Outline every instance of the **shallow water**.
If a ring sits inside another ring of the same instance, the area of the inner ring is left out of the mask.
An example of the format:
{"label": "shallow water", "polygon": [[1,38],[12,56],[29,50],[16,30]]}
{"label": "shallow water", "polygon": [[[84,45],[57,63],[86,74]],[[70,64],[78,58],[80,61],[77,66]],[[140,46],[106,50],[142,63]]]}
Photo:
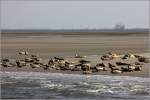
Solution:
{"label": "shallow water", "polygon": [[150,100],[150,79],[148,78],[129,77],[127,76],[116,76],[96,75],[75,75],[71,74],[51,73],[30,72],[0,72],[1,76],[1,94],[2,98],[13,99],[11,98],[20,99],[67,99],[71,100],[82,99],[91,99],[112,100],[121,100],[125,99],[132,100]]}

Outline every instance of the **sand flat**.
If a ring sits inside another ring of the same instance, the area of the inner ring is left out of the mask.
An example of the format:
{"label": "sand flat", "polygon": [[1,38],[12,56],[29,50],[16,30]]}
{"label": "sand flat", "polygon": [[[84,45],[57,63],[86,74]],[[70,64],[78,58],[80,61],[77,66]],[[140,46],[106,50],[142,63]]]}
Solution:
{"label": "sand flat", "polygon": [[[78,36],[72,35],[41,35],[36,34],[28,35],[23,34],[15,35],[17,34],[12,34],[8,36],[7,34],[3,35],[2,33],[1,42],[2,58],[8,58],[17,59],[22,58],[18,55],[18,51],[27,51],[31,53],[36,54],[43,58],[43,59],[47,59],[51,58],[55,56],[66,57],[73,57],[75,53],[79,53],[79,54],[88,56],[95,55],[99,55],[105,54],[109,52],[115,52],[118,54],[124,54],[130,52],[130,53],[139,54],[144,54],[148,55],[149,51],[148,43],[149,39],[148,35],[142,34],[144,35],[119,35],[115,36],[109,35],[111,36],[99,35],[89,35],[91,36],[85,35],[76,35]],[[145,64],[142,71],[141,72],[137,72],[118,74],[119,75],[133,76],[148,77],[148,71],[149,64]],[[11,68],[7,69],[8,68],[4,68],[1,70],[19,71],[19,70],[15,68]],[[93,73],[95,74],[99,74],[110,75],[110,72],[102,72],[98,73]],[[33,71],[35,70],[27,69],[20,69],[23,71]],[[61,73],[74,73],[68,71],[64,71]],[[37,69],[36,71],[42,71],[41,69]],[[79,72],[74,72],[76,73],[81,73]],[[62,71],[57,71],[60,72]]]}
{"label": "sand flat", "polygon": [[24,34],[17,36],[19,35],[13,34],[10,36],[2,34],[1,43],[2,57],[10,57],[16,55],[16,51],[22,50],[23,51],[25,50],[34,53],[39,53],[39,55],[45,58],[49,58],[49,56],[71,56],[75,54],[75,52],[77,52],[83,55],[87,55],[102,54],[112,51],[112,52],[123,53],[129,52],[136,53],[144,53],[149,51],[148,48],[148,39],[149,39],[148,35],[130,35],[124,36],[126,35],[120,36],[113,36],[93,35],[90,36],[86,35],[79,36],[69,35],[46,35],[42,36],[40,33],[40,37],[38,34],[31,35],[30,34],[26,35]]}

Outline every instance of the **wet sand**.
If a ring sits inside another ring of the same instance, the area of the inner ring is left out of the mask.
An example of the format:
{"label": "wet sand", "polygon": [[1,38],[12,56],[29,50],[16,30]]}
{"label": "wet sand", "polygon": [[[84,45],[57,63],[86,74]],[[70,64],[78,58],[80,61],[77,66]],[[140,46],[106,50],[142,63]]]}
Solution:
{"label": "wet sand", "polygon": [[[46,35],[32,34],[28,35],[24,34],[20,35],[12,34],[2,34],[1,41],[1,46],[2,58],[20,59],[23,57],[19,56],[15,56],[18,55],[18,51],[27,51],[33,54],[37,54],[39,56],[44,59],[48,59],[54,57],[54,56],[65,57],[69,58],[74,56],[75,53],[79,53],[79,54],[88,56],[93,55],[100,55],[105,54],[109,52],[115,52],[118,54],[125,54],[129,52],[131,53],[138,54],[149,53],[148,44],[149,39],[148,34],[138,35],[114,35],[116,36],[111,35],[107,36],[107,35],[79,35]],[[141,72],[128,72],[120,74],[116,75],[134,76],[144,77],[148,77],[149,65],[150,64],[144,64],[144,66]],[[23,68],[19,69],[14,67],[15,68],[3,68],[0,70],[5,71],[44,71],[43,69],[39,69]],[[63,71],[45,71],[48,72],[53,72],[70,73],[81,74],[81,72]],[[97,73],[93,73],[96,74],[113,75],[109,72],[99,72]]]}

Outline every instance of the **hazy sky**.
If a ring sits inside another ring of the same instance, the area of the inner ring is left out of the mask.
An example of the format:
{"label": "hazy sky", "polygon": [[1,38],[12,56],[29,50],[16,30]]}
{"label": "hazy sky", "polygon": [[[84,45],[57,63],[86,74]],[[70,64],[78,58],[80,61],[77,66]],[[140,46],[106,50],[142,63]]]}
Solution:
{"label": "hazy sky", "polygon": [[35,1],[31,0],[27,1],[23,0],[22,1],[16,0],[9,0],[7,1],[3,0],[2,2],[1,0],[1,25],[2,29],[55,29],[66,29],[93,28],[113,28],[115,24],[119,23],[123,23],[125,24],[127,28],[148,28],[149,26],[149,5],[148,1],[117,1],[47,1],[37,0]]}

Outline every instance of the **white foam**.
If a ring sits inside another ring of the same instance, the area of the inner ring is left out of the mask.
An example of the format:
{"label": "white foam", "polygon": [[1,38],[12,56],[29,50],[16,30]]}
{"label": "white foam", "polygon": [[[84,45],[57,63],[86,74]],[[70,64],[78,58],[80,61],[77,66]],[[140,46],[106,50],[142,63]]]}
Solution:
{"label": "white foam", "polygon": [[102,80],[118,81],[118,80],[121,81],[125,82],[126,81],[130,81],[145,82],[150,82],[150,78],[133,77],[129,76],[117,76],[101,75],[87,75],[71,74],[55,73],[50,73],[46,72],[48,73],[40,72],[14,72],[4,71],[0,71],[1,78],[2,77],[7,77],[7,76],[18,79],[22,78],[35,79],[50,79],[48,78],[53,79],[65,79],[69,80],[69,79],[73,80],[77,79],[81,80],[84,79],[89,80],[87,79],[91,80],[104,81]]}

